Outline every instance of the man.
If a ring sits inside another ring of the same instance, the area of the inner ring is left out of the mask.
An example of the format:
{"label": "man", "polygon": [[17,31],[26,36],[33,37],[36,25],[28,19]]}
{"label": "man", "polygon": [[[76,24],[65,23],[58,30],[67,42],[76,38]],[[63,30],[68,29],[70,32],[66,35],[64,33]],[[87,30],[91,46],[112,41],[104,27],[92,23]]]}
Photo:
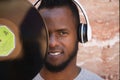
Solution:
{"label": "man", "polygon": [[102,78],[101,78],[95,74],[91,72],[77,66],[76,63],[77,54],[78,48],[78,36],[77,34],[78,26],[80,22],[79,18],[79,14],[78,10],[76,6],[72,1],[73,0],[42,0],[41,4],[38,9],[39,9],[40,14],[41,14],[45,21],[48,29],[49,35],[49,48],[45,63],[39,74],[36,75],[33,80],[102,80]]}

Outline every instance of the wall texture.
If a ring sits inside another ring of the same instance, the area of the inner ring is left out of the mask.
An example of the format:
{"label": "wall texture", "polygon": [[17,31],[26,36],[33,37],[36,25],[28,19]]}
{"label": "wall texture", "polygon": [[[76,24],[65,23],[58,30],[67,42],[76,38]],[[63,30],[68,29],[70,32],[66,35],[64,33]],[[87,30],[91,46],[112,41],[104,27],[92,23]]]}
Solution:
{"label": "wall texture", "polygon": [[[79,43],[79,48],[77,60],[77,65],[79,66],[83,66],[81,67],[86,68],[96,73],[102,77],[106,80],[119,80],[119,0],[80,0],[78,1],[82,4],[86,11],[88,15],[92,29],[92,34],[93,32],[92,39],[92,40],[84,44]],[[34,2],[38,0],[28,0],[32,3],[36,3]],[[81,13],[80,13],[82,21],[84,21]]]}
{"label": "wall texture", "polygon": [[77,65],[78,63],[78,65],[86,68],[92,71],[93,71],[101,76],[106,80],[119,80],[119,0],[79,0],[79,2],[83,5],[87,12],[90,22],[92,29],[93,37],[92,35],[92,40],[85,44],[79,44],[78,59]]}

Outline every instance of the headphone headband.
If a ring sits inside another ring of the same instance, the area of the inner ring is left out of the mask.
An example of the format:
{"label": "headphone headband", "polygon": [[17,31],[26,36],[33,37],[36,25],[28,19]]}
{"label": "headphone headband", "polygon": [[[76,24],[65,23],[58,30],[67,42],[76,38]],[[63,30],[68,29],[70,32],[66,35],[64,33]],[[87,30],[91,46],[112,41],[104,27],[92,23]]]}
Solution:
{"label": "headphone headband", "polygon": [[37,0],[39,1],[35,2],[34,6],[36,6],[40,0]]}
{"label": "headphone headband", "polygon": [[88,26],[89,24],[89,22],[88,17],[85,10],[81,4],[76,0],[72,0],[80,9],[82,12],[85,18],[85,20],[87,24]]}

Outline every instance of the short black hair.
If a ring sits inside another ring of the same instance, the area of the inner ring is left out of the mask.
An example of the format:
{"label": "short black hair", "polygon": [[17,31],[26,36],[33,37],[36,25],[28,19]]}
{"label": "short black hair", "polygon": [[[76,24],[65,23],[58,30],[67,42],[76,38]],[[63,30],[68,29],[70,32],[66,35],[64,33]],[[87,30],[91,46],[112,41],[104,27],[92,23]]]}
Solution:
{"label": "short black hair", "polygon": [[73,16],[75,19],[77,30],[80,23],[80,18],[79,20],[80,15],[79,17],[79,12],[77,7],[75,3],[71,0],[42,0],[40,6],[39,5],[38,10],[45,8],[53,8],[57,7],[68,6],[66,7],[70,8],[71,12],[72,12]]}

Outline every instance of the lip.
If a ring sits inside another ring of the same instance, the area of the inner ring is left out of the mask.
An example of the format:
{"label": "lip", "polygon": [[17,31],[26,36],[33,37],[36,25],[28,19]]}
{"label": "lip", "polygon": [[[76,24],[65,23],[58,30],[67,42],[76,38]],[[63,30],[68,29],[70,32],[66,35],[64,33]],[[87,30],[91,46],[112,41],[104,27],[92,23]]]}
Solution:
{"label": "lip", "polygon": [[50,49],[47,56],[47,60],[52,63],[55,63],[61,61],[62,58],[63,60],[64,54],[61,50],[58,50],[54,51],[56,50],[52,51],[54,50],[50,51]]}
{"label": "lip", "polygon": [[49,50],[48,53],[62,53],[62,51],[60,50]]}
{"label": "lip", "polygon": [[58,51],[48,51],[48,55],[51,56],[59,56],[63,54],[62,52],[57,50]]}

